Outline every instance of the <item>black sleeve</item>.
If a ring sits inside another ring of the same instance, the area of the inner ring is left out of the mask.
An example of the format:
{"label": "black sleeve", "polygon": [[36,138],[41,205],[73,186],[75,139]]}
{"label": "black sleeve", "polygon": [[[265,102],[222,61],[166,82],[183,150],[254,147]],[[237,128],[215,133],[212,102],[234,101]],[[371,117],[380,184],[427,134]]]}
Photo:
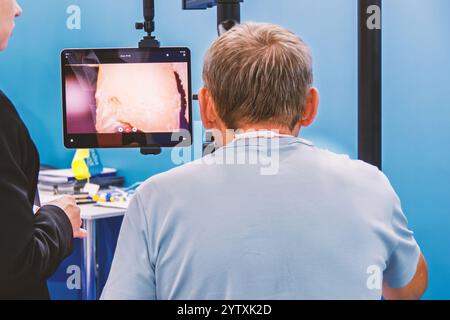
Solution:
{"label": "black sleeve", "polygon": [[37,213],[34,219],[34,238],[32,242],[36,247],[29,250],[31,252],[41,252],[41,258],[37,260],[34,268],[39,271],[41,278],[47,279],[55,272],[61,262],[72,253],[73,232],[71,223],[64,211],[58,207],[50,205],[45,205]]}
{"label": "black sleeve", "polygon": [[[21,160],[27,155],[22,155],[23,149],[20,145],[32,143],[31,139],[25,134],[20,126],[5,121],[5,117],[2,118],[0,130],[0,261],[0,292],[8,292],[14,288],[27,286],[26,282],[36,282],[45,280],[55,271],[64,258],[70,254],[72,249],[73,232],[70,221],[60,208],[53,206],[43,206],[35,216],[28,196],[29,188],[29,179],[21,168]],[[0,103],[0,109],[6,107]]]}

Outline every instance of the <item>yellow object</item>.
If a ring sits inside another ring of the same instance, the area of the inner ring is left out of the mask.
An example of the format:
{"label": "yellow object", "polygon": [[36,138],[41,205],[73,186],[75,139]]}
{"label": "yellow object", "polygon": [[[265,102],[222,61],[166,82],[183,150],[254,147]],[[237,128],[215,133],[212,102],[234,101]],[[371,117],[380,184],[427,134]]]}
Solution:
{"label": "yellow object", "polygon": [[78,149],[76,152],[72,162],[72,171],[75,178],[75,179],[80,180],[85,180],[90,178],[91,176],[88,165],[87,166],[86,159],[89,159],[90,154],[90,150],[88,149]]}
{"label": "yellow object", "polygon": [[127,200],[126,198],[122,197],[113,197],[107,198],[103,196],[99,196],[97,195],[92,197],[93,200],[99,202],[126,202]]}

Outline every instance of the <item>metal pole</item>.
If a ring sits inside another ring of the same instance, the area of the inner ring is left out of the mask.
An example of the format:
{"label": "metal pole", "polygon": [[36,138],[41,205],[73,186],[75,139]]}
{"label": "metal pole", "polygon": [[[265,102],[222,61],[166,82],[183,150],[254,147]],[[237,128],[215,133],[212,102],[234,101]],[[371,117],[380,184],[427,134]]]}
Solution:
{"label": "metal pole", "polygon": [[374,165],[381,169],[382,161],[382,37],[381,22],[382,0],[358,0],[358,75],[359,79],[358,100],[358,155],[359,159]]}
{"label": "metal pole", "polygon": [[83,278],[83,300],[97,300],[97,267],[96,244],[96,224],[95,220],[89,219],[84,219],[84,226],[87,231],[88,235],[83,241],[83,245],[84,249],[83,252],[84,272],[85,274]]}
{"label": "metal pole", "polygon": [[148,36],[151,36],[155,29],[154,19],[155,17],[155,7],[154,0],[143,0],[143,14],[145,22],[146,23],[145,30],[148,34]]}

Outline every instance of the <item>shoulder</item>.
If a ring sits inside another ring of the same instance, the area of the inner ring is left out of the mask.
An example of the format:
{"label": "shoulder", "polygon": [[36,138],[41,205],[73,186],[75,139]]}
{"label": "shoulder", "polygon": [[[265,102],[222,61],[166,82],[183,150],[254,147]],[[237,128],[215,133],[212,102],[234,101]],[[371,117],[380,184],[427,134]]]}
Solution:
{"label": "shoulder", "polygon": [[370,192],[374,195],[386,196],[392,199],[394,191],[387,177],[379,168],[375,166],[360,160],[351,159],[348,155],[335,153],[330,151],[314,147],[313,150],[313,157],[319,164],[318,170],[320,170],[329,177],[345,185],[356,188],[362,192],[365,191]]}
{"label": "shoulder", "polygon": [[17,127],[17,126],[21,124],[20,116],[19,115],[13,104],[5,94],[0,90],[0,119],[2,131],[4,131],[4,129],[8,129],[8,130],[13,126]]}
{"label": "shoulder", "polygon": [[137,190],[130,205],[131,211],[135,211],[141,213],[139,215],[147,221],[152,221],[152,225],[160,225],[172,213],[174,208],[180,208],[184,207],[183,203],[188,202],[194,199],[193,195],[201,182],[206,180],[200,177],[205,174],[201,161],[195,161],[172,169],[166,172],[155,175],[146,180]]}
{"label": "shoulder", "polygon": [[311,148],[314,155],[316,161],[318,161],[327,169],[333,171],[349,173],[358,173],[362,175],[367,175],[376,177],[380,175],[381,171],[375,166],[360,160],[350,158],[350,156],[346,154],[335,153],[325,149],[323,149],[316,147]]}
{"label": "shoulder", "polygon": [[163,192],[166,194],[175,188],[187,188],[195,182],[199,180],[201,176],[205,176],[209,173],[205,172],[209,166],[205,164],[204,158],[203,158],[182,165],[162,173],[153,176],[146,180],[138,189],[138,193],[143,194],[150,193],[155,194],[155,191]]}
{"label": "shoulder", "polygon": [[8,99],[4,93],[0,91],[0,143],[2,150],[6,155],[8,153],[15,156],[13,158],[17,158],[22,154],[31,150],[33,142],[27,128],[14,106],[12,102]]}
{"label": "shoulder", "polygon": [[391,229],[391,222],[396,208],[400,206],[400,201],[387,176],[377,167],[363,161],[352,159],[347,155],[336,154],[327,150],[315,149],[317,159],[320,159],[321,165],[314,168],[319,171],[320,179],[327,190],[332,190],[334,199],[339,199],[344,205],[351,204],[352,208],[358,208],[358,212],[357,216],[363,221],[372,223],[374,221],[381,222],[387,229]]}
{"label": "shoulder", "polygon": [[17,112],[14,107],[13,104],[7,96],[0,90],[0,105],[2,106],[2,110],[1,108],[0,112],[5,112],[12,113],[10,112],[17,114]]}

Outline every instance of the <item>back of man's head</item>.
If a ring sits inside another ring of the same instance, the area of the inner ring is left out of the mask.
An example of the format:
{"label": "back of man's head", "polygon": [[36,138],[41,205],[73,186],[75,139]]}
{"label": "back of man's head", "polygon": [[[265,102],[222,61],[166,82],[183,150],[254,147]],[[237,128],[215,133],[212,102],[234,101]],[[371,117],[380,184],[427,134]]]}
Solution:
{"label": "back of man's head", "polygon": [[300,38],[291,32],[277,25],[256,23],[246,23],[237,26],[230,30],[216,40],[206,54],[203,73],[203,80],[215,103],[218,114],[229,129],[240,129],[243,125],[269,123],[294,128],[302,116],[308,91],[313,82],[312,65],[312,60],[309,48]]}

